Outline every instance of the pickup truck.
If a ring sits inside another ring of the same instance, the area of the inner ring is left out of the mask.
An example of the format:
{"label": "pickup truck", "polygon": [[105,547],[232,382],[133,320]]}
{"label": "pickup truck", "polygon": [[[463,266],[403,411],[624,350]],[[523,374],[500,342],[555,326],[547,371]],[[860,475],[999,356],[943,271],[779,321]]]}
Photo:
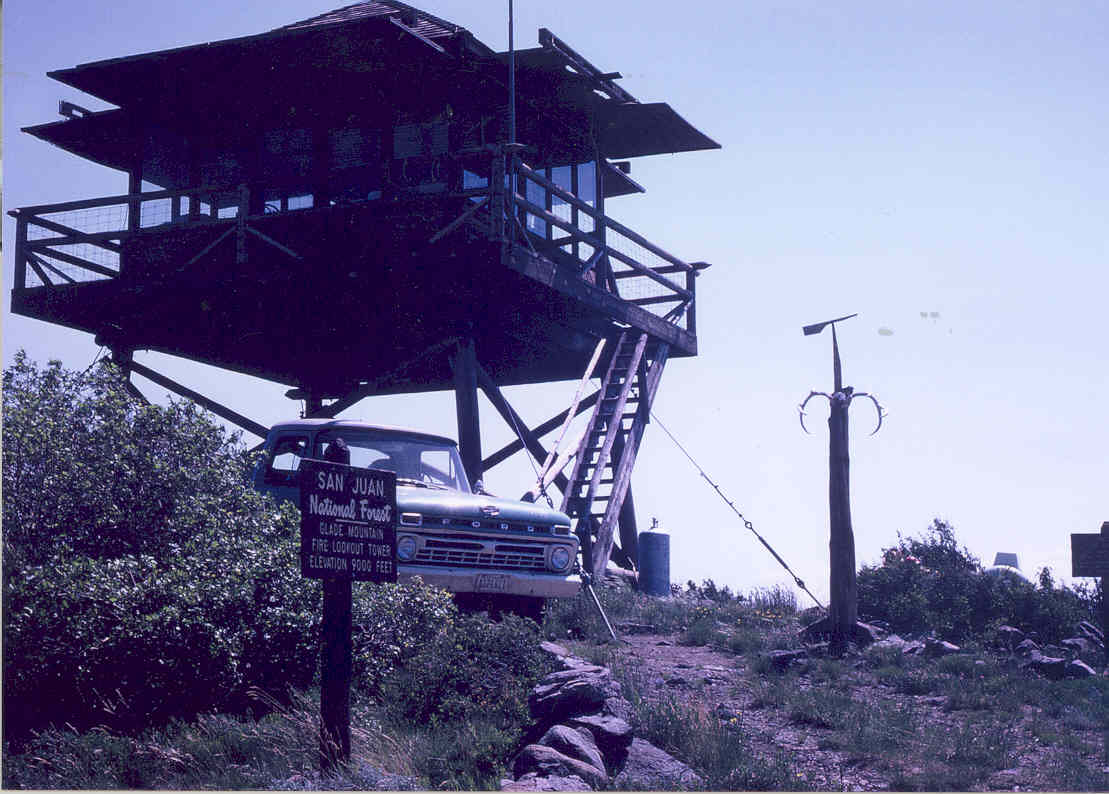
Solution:
{"label": "pickup truck", "polygon": [[397,477],[397,517],[396,538],[398,580],[405,581],[419,574],[423,581],[452,591],[460,604],[512,610],[536,617],[546,598],[575,596],[581,588],[578,561],[579,543],[565,514],[540,504],[500,498],[472,491],[454,440],[414,430],[371,425],[357,421],[326,419],[301,419],[275,425],[265,438],[263,455],[254,471],[254,486],[261,491],[299,505],[298,468],[303,458],[323,459],[328,444],[341,437],[349,449],[352,466],[394,471]]}

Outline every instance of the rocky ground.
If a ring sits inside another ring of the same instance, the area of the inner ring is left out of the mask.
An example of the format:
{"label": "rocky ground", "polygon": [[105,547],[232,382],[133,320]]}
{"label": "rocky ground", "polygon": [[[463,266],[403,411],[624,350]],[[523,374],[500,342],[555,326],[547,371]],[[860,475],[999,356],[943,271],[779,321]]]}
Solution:
{"label": "rocky ground", "polygon": [[[570,734],[549,735],[559,721],[581,734],[591,734],[601,751],[600,773],[575,771],[546,750],[527,748],[516,761],[515,781],[503,781],[504,790],[571,790],[589,788],[699,788],[706,784],[694,771],[665,753],[647,758],[642,737],[635,737],[640,757],[627,758],[631,733],[614,740],[612,724],[600,731],[581,722],[580,713],[596,712],[610,720],[636,722],[608,674],[610,666],[625,683],[632,679],[638,699],[679,704],[744,735],[755,755],[784,760],[789,770],[789,787],[805,790],[845,790],[868,791],[947,787],[975,790],[1036,791],[1103,788],[1109,777],[1109,739],[1104,722],[1064,705],[1019,703],[1001,714],[990,702],[967,706],[948,687],[930,686],[919,694],[907,693],[874,675],[874,661],[859,654],[817,665],[807,654],[778,655],[776,671],[772,653],[739,655],[707,646],[682,645],[678,634],[624,633],[620,645],[598,648],[572,642],[566,667],[583,669],[597,691],[571,705],[540,705],[543,696],[533,697],[533,709],[543,712],[530,741],[558,749],[588,766],[589,752],[569,745]],[[1012,685],[1019,688],[1022,675],[1029,681],[1096,674],[1071,667],[1044,668],[1042,661],[1057,659],[1027,645],[1007,651],[1017,673]],[[889,637],[882,642],[889,654],[906,653],[936,658],[964,653],[947,643],[912,643]],[[820,700],[803,696],[831,691],[840,697],[840,709],[815,718],[803,706]],[[874,748],[860,744],[858,724],[872,709],[889,723],[875,723]],[[564,672],[559,685],[545,684],[547,698],[575,680],[579,697],[586,688],[579,673]],[[965,653],[967,666],[988,664]],[[589,666],[583,657],[607,663],[608,667]],[[999,743],[996,757],[991,757],[993,742]]]}

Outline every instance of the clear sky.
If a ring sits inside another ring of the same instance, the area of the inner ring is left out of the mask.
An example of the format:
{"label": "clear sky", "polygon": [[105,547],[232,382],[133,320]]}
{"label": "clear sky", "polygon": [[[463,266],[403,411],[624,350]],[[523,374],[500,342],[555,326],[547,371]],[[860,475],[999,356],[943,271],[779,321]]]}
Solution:
{"label": "clear sky", "polygon": [[[546,26],[602,69],[622,72],[622,85],[642,101],[664,101],[724,146],[721,151],[639,158],[631,173],[649,192],[610,201],[609,214],[686,260],[713,263],[698,283],[699,356],[668,366],[654,412],[822,599],[827,595],[827,435],[824,406],[811,404],[810,437],[798,425],[796,406],[810,389],[831,390],[831,336],[803,337],[800,326],[858,311],[839,332],[846,384],[877,394],[890,414],[875,437],[870,403],[856,402],[852,417],[852,504],[858,561],[873,563],[898,534],[919,534],[937,515],[953,523],[958,538],[988,564],[996,551],[1015,551],[1029,574],[1045,564],[1065,578],[1070,572],[1069,533],[1094,532],[1109,518],[1109,244],[1109,79],[1109,5],[1103,2],[914,3],[658,2],[651,0],[516,0],[516,46],[535,46],[537,28]],[[135,0],[8,0],[4,7],[3,208],[125,193],[127,178],[18,133],[20,127],[56,119],[59,98],[97,109],[105,105],[45,77],[45,71],[101,59],[257,33],[343,5],[343,0],[240,0],[157,3]],[[743,591],[788,579],[656,425],[648,429],[632,483],[642,527],[654,516],[672,535],[672,580],[710,578]],[[300,405],[283,397],[284,387],[140,351],[135,358],[265,424],[296,415]],[[99,352],[90,336],[11,315],[4,288],[4,364],[22,347],[39,362],[58,357],[70,368],[85,368]],[[344,415],[456,435],[453,400],[444,394],[366,400]],[[416,6],[461,25],[497,50],[507,48],[507,0],[417,0]],[[567,406],[573,384],[506,390],[526,420],[535,425]],[[531,469],[521,460],[488,473],[490,490],[516,497],[530,485]],[[482,397],[483,447],[489,452],[512,434]],[[11,285],[14,221],[4,217],[4,281]],[[136,377],[147,396],[164,401],[165,390]]]}

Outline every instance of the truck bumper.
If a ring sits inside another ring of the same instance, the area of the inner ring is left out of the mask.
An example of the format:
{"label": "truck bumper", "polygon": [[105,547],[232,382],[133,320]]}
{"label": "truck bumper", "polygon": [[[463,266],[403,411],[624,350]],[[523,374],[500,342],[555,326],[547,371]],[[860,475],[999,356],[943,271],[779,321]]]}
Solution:
{"label": "truck bumper", "polygon": [[477,570],[470,568],[411,565],[399,564],[398,569],[398,582],[410,581],[413,576],[418,576],[426,583],[457,593],[484,593],[529,596],[545,598],[570,597],[577,595],[581,588],[581,578],[576,575],[563,576],[493,570]]}

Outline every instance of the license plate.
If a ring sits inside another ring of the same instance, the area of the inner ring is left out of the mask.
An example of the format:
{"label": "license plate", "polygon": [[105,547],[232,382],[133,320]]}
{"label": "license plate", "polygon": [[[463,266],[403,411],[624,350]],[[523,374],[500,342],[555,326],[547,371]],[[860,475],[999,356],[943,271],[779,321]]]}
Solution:
{"label": "license plate", "polygon": [[505,592],[507,588],[508,576],[503,574],[478,574],[476,577],[476,590],[479,592]]}

